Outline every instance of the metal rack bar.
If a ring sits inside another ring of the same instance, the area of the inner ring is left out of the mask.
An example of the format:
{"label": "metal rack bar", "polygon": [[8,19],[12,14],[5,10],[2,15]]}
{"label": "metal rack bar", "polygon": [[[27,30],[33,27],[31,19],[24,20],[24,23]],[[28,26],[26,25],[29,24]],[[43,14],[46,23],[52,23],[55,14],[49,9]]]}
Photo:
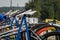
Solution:
{"label": "metal rack bar", "polygon": [[[1,33],[0,35],[2,35],[8,33],[9,33],[16,30],[16,31],[20,28],[15,28],[17,29],[13,29],[6,32]],[[20,31],[24,31],[26,28],[21,28],[23,29],[25,29]]]}
{"label": "metal rack bar", "polygon": [[24,21],[26,27],[27,39],[28,40],[30,40],[29,35],[28,27],[26,22],[26,18],[25,14],[22,18],[19,29],[18,28],[18,33],[16,37],[16,40],[21,40],[19,38],[22,25],[23,21]]}

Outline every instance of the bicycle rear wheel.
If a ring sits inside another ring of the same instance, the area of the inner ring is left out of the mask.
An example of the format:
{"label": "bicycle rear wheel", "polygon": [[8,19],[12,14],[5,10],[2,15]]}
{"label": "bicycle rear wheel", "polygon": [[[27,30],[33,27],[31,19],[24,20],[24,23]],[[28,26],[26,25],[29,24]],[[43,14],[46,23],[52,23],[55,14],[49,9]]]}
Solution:
{"label": "bicycle rear wheel", "polygon": [[[60,32],[51,32],[49,33],[48,33],[42,36],[43,38],[43,40],[47,40],[45,39],[48,38],[50,37],[50,39],[49,40],[60,40]],[[55,39],[52,38],[53,35],[55,38]],[[57,36],[57,39],[56,38]]]}
{"label": "bicycle rear wheel", "polygon": [[[56,31],[56,27],[55,26],[47,25],[49,24],[45,24],[41,25],[37,25],[31,28],[30,30],[31,30],[40,40],[41,36],[40,34],[45,31],[51,30],[52,31]],[[40,35],[40,39],[39,37]]]}

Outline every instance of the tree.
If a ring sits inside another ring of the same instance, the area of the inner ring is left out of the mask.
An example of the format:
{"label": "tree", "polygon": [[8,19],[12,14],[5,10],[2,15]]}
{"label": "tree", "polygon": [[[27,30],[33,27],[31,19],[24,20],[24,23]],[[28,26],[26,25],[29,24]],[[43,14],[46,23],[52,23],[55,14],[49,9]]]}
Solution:
{"label": "tree", "polygon": [[37,13],[32,16],[37,17],[38,17],[44,20],[45,19],[47,18],[60,20],[60,0],[32,0],[28,3],[27,3],[25,7],[26,7],[26,10],[31,9],[38,11],[37,12]]}
{"label": "tree", "polygon": [[27,3],[26,4],[25,8],[27,9],[25,10],[30,9],[38,11],[32,16],[34,17],[38,17],[39,19],[41,14],[40,13],[41,8],[40,4],[40,0],[32,0],[31,2]]}

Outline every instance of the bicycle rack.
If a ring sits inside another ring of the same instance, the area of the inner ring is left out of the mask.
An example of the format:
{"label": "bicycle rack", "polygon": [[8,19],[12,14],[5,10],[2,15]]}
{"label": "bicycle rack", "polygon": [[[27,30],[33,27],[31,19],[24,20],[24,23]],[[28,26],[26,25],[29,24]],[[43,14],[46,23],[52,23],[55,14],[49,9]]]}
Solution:
{"label": "bicycle rack", "polygon": [[[7,22],[9,22],[11,26],[10,27],[10,31],[12,29],[12,25],[14,20],[16,21],[16,26],[18,29],[18,23],[15,17],[15,15],[10,22],[10,20]],[[6,36],[6,40],[9,40],[8,38],[10,37],[8,36]],[[4,26],[6,25],[6,21],[4,20],[5,23]],[[9,19],[9,16],[8,17]]]}
{"label": "bicycle rack", "polygon": [[[28,27],[26,20],[26,16],[24,14],[23,17],[22,17],[20,25],[18,31],[16,38],[16,40],[19,40],[20,34],[21,29],[23,21],[24,21],[26,28],[26,32],[27,36],[26,34],[26,40],[30,40],[29,34]],[[14,19],[16,22],[16,26],[18,29],[18,23],[15,17],[15,15],[10,22],[10,19],[9,22],[11,26],[10,25],[10,30],[12,30],[12,26]],[[6,40],[9,40],[9,36],[6,36]],[[3,22],[5,22],[4,27],[6,25],[6,21]]]}
{"label": "bicycle rack", "polygon": [[[21,18],[21,21],[18,28],[18,23],[15,17],[17,15],[13,16],[12,20],[10,21],[9,19],[8,21],[10,25],[9,26],[10,26],[10,30],[6,32],[0,34],[2,35],[0,38],[1,38],[2,36],[6,36],[6,40],[9,40],[9,37],[10,35],[5,35],[5,33],[7,34],[8,32],[10,32],[9,34],[11,33],[11,30],[13,29],[14,31],[15,29],[12,28],[14,19],[16,21],[16,26],[17,28],[16,28],[17,31],[16,34],[18,34],[16,35],[16,40],[21,40],[19,38],[21,36],[21,32],[20,33],[22,26],[24,20],[24,24],[26,29],[27,29],[25,30],[26,36],[25,36],[26,37],[26,40],[30,40],[30,37],[29,37],[29,30],[28,30],[28,26],[26,21],[26,15],[23,14],[26,14],[27,13],[28,15],[33,15],[33,13],[35,13],[36,11],[31,11],[31,10],[29,10],[21,14],[24,16]],[[8,15],[8,18],[10,19],[9,15]],[[6,20],[4,25],[6,25]],[[31,11],[30,13],[29,11]],[[2,27],[5,28],[5,27]],[[28,13],[27,12],[28,12]],[[4,34],[4,35],[3,35]]]}
{"label": "bicycle rack", "polygon": [[21,20],[20,26],[18,30],[18,33],[16,37],[16,40],[19,40],[20,32],[22,26],[23,20],[24,22],[26,27],[27,39],[28,40],[30,40],[29,34],[28,27],[26,20],[26,15],[23,15],[22,19]]}

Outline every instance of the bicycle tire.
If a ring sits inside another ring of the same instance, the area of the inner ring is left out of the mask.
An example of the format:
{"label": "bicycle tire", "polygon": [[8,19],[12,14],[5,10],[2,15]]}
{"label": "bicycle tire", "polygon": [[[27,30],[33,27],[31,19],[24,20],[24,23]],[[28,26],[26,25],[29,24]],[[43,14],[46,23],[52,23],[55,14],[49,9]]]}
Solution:
{"label": "bicycle tire", "polygon": [[41,24],[43,25],[39,24],[35,26],[34,26],[31,28],[30,29],[35,32],[36,32],[41,29],[47,27],[52,27],[52,26],[56,28],[60,28],[59,27],[47,24]]}
{"label": "bicycle tire", "polygon": [[[37,25],[31,28],[31,31],[35,31],[33,30],[38,29],[34,32],[36,33],[37,31],[47,27],[55,27],[56,29],[59,28],[60,30],[60,27],[47,24],[42,24],[44,25]],[[45,29],[44,31],[46,31]],[[43,32],[43,31],[42,30],[42,32]],[[44,35],[45,35],[45,34],[44,33]],[[37,34],[37,36],[38,36],[38,35]]]}
{"label": "bicycle tire", "polygon": [[42,36],[43,38],[43,40],[49,37],[50,36],[56,35],[60,35],[60,32],[52,32],[48,33]]}
{"label": "bicycle tire", "polygon": [[38,36],[43,32],[48,30],[52,30],[56,31],[57,30],[53,27],[46,27],[44,28],[43,28],[37,31],[36,33]]}

